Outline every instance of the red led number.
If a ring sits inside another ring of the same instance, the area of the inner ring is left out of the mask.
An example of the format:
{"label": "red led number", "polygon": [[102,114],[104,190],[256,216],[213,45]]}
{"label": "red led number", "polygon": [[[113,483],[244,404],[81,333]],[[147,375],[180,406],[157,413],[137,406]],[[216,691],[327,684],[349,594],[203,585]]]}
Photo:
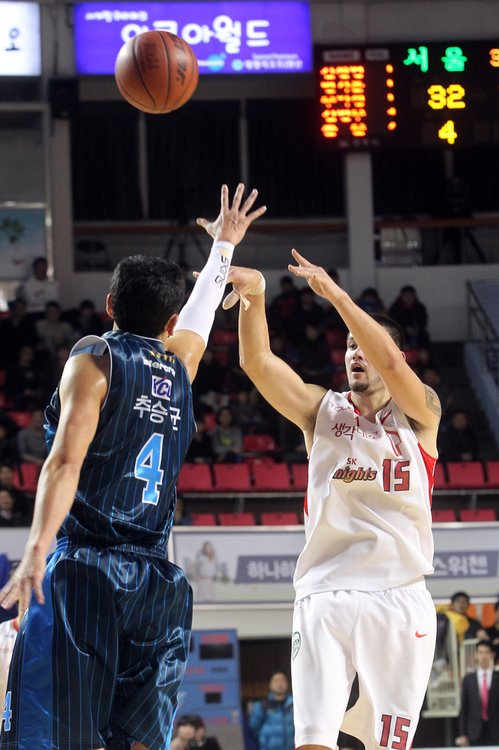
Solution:
{"label": "red led number", "polygon": [[408,729],[411,723],[410,719],[401,717],[395,717],[395,726],[393,732],[393,739],[390,745],[391,733],[392,717],[391,715],[383,714],[381,718],[382,724],[382,733],[380,741],[380,747],[390,747],[394,750],[406,750],[408,737]]}

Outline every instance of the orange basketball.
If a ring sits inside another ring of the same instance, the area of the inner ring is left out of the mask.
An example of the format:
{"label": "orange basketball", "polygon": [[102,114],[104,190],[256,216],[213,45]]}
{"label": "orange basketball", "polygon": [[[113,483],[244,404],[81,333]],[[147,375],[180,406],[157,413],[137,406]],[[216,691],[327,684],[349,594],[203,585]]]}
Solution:
{"label": "orange basketball", "polygon": [[119,51],[115,65],[115,77],[118,88],[123,97],[132,105],[143,112],[154,114],[164,114],[179,108],[189,100],[197,87],[198,79],[198,63],[190,46],[181,38],[169,32],[156,30],[142,33],[128,40]]}

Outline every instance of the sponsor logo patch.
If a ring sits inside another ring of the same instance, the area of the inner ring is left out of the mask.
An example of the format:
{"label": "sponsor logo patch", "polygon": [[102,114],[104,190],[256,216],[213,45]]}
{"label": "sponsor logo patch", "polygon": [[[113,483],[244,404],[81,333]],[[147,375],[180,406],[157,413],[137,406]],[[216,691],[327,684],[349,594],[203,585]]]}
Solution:
{"label": "sponsor logo patch", "polygon": [[172,381],[165,377],[160,377],[153,375],[152,378],[152,394],[158,398],[166,400],[170,400],[172,387]]}

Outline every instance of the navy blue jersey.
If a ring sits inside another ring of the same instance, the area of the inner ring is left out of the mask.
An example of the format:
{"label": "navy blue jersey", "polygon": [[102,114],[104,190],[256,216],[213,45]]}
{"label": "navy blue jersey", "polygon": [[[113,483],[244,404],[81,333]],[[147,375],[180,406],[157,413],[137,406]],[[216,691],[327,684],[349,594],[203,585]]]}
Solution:
{"label": "navy blue jersey", "polygon": [[[183,365],[175,354],[166,352],[161,341],[113,330],[102,337],[86,336],[74,347],[71,356],[87,353],[99,355],[109,353],[111,362],[108,395],[102,407],[96,433],[83,464],[74,504],[59,532],[58,538],[67,537],[73,542],[84,545],[117,546],[132,550],[145,549],[154,554],[165,556],[176,503],[176,482],[195,428],[190,381]],[[46,410],[46,439],[50,449],[60,417],[60,398],[57,390]]]}

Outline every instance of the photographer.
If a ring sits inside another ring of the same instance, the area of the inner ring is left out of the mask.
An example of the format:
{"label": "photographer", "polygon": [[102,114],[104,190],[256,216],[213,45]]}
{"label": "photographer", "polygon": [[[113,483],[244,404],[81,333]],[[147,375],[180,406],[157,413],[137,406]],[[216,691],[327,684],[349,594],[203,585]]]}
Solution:
{"label": "photographer", "polygon": [[172,741],[170,746],[170,750],[223,750],[215,737],[206,737],[206,728],[203,720],[200,715],[182,715],[177,722]]}

